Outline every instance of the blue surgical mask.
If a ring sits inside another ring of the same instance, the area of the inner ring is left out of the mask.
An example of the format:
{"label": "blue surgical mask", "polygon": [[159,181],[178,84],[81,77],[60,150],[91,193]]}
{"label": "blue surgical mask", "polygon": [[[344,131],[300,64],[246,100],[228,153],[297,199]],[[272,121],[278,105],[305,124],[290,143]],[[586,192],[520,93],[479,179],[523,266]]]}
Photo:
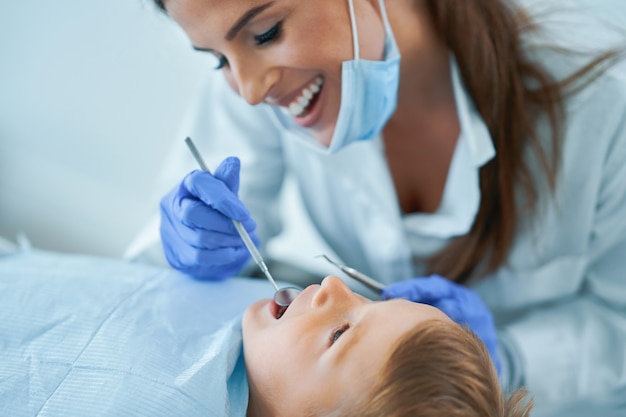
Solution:
{"label": "blue surgical mask", "polygon": [[384,59],[380,61],[362,60],[359,55],[358,33],[354,9],[353,0],[349,0],[349,5],[355,55],[355,59],[342,62],[342,81],[341,102],[338,117],[332,138],[327,148],[316,141],[309,130],[297,125],[289,114],[285,114],[279,107],[271,106],[280,126],[285,129],[303,138],[308,142],[314,144],[316,148],[326,153],[334,153],[354,142],[372,139],[379,135],[396,108],[400,71],[400,55],[386,12],[384,1],[379,0],[380,8],[386,33]]}

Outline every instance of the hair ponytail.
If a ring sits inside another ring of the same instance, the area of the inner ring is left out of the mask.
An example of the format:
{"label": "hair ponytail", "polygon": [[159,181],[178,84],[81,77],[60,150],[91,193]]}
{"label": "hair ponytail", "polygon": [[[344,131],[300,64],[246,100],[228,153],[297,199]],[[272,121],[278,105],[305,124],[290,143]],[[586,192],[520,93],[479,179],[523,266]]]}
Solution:
{"label": "hair ponytail", "polygon": [[[531,151],[539,165],[550,189],[554,191],[561,152],[561,126],[564,116],[563,100],[567,88],[594,69],[600,63],[618,54],[610,52],[600,56],[564,80],[556,81],[539,64],[531,62],[525,55],[521,40],[523,32],[536,30],[527,14],[502,0],[428,0],[427,4],[433,19],[435,29],[456,57],[464,83],[490,132],[496,151],[495,158],[482,167],[480,172],[481,202],[479,211],[470,232],[453,240],[448,246],[428,260],[430,272],[440,274],[458,282],[464,282],[472,276],[480,276],[492,272],[505,262],[513,242],[521,215],[526,211],[536,209],[541,185],[535,181],[526,155]],[[552,132],[548,142],[539,136],[536,126],[537,117],[547,117]],[[525,206],[518,204],[520,187]]]}

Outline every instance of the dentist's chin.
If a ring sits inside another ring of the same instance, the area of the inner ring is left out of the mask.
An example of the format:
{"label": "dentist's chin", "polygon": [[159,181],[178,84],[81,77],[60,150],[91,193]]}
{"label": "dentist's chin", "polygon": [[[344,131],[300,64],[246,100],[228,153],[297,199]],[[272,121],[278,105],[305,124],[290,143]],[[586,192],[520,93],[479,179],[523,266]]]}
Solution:
{"label": "dentist's chin", "polygon": [[320,144],[326,147],[330,146],[333,136],[335,128],[336,122],[336,117],[332,123],[322,124],[318,126],[314,126],[309,129],[314,139]]}

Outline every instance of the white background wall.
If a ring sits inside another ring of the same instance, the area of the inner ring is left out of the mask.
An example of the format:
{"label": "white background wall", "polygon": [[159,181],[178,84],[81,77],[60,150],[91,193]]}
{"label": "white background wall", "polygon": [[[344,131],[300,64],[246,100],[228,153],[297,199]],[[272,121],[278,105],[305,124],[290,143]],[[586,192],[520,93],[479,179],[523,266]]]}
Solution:
{"label": "white background wall", "polygon": [[196,86],[205,72],[210,70],[199,53],[194,53],[183,33],[167,18],[155,10],[149,0],[18,0],[0,0],[0,235],[13,241],[18,231],[23,231],[35,246],[62,251],[120,255],[153,207],[151,181],[176,133],[182,116]]}
{"label": "white background wall", "polygon": [[[193,52],[183,33],[166,18],[155,11],[149,0],[0,0],[0,235],[13,241],[18,231],[23,231],[35,246],[52,250],[120,256],[156,205],[151,183],[171,144],[176,139],[177,128],[196,87],[205,72],[210,70],[205,58]],[[595,4],[607,18],[626,26],[626,0],[577,0]]]}

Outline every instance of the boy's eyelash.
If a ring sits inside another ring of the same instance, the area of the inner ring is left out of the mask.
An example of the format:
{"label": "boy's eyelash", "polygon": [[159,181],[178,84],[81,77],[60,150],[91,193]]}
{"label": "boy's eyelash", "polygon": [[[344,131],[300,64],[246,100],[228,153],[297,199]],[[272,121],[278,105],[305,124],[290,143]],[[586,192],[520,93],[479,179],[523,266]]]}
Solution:
{"label": "boy's eyelash", "polygon": [[282,21],[280,21],[267,31],[259,35],[255,35],[254,38],[257,45],[263,45],[276,40],[280,37],[282,30]]}
{"label": "boy's eyelash", "polygon": [[344,333],[350,328],[350,324],[348,323],[344,323],[346,324],[342,324],[339,328],[335,328],[330,334],[329,341],[329,347],[333,345],[339,338]]}

